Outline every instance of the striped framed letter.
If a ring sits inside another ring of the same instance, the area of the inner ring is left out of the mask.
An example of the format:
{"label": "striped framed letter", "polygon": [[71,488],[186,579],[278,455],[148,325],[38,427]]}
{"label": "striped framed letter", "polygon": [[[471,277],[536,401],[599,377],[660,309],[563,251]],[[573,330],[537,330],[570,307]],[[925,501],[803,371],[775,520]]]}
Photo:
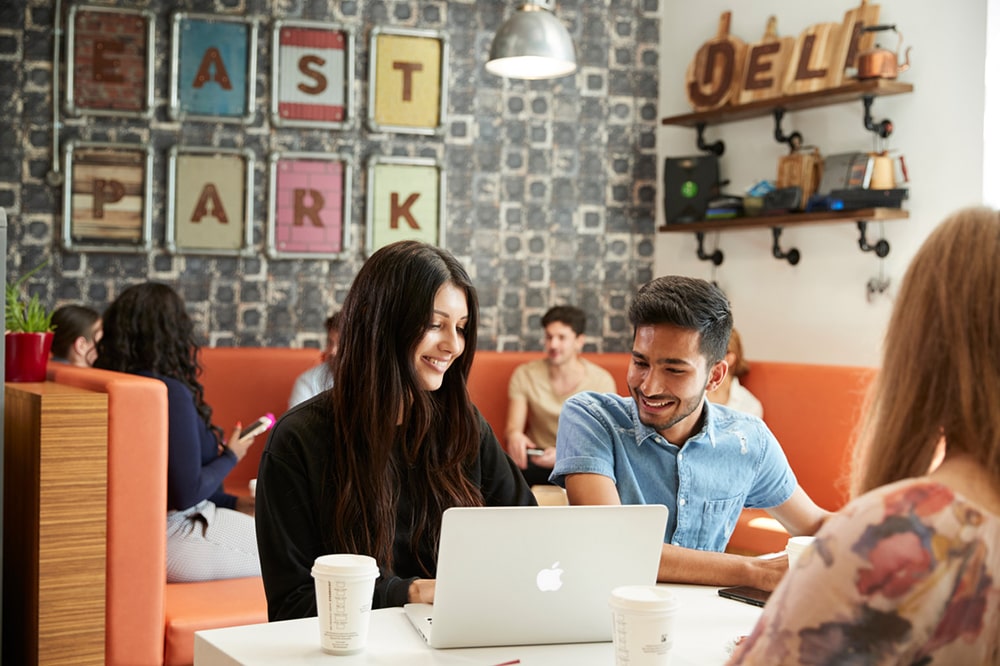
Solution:
{"label": "striped framed letter", "polygon": [[277,20],[273,28],[272,39],[272,85],[271,120],[275,126],[325,127],[335,129],[349,128],[354,122],[354,59],[355,39],[353,29],[335,24],[307,21]]}

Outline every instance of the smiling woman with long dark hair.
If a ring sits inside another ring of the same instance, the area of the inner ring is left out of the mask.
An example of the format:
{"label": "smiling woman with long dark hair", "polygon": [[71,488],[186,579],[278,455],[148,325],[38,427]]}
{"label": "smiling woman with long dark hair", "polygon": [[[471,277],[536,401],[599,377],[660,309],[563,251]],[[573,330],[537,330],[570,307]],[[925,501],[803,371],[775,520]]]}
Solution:
{"label": "smiling woman with long dark hair", "polygon": [[316,615],[316,602],[310,570],[316,556],[331,553],[357,553],[373,556],[381,567],[373,601],[373,608],[433,601],[437,548],[443,510],[453,506],[534,505],[534,497],[488,425],[470,401],[465,383],[475,354],[478,307],[476,292],[463,266],[448,251],[417,241],[401,241],[378,250],[364,263],[343,304],[340,343],[333,387],[289,412],[275,426],[262,457],[257,486],[257,536],[271,621]]}

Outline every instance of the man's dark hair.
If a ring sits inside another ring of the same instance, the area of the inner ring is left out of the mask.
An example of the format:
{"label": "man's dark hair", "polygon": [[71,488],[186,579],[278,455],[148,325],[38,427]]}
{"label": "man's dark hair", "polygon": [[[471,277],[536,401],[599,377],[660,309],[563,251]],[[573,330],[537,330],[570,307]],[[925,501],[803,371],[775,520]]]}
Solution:
{"label": "man's dark hair", "polygon": [[666,324],[699,332],[699,349],[710,365],[722,360],[726,353],[733,321],[728,299],[718,287],[704,280],[681,276],[664,276],[651,281],[639,289],[629,309],[629,318],[634,330],[640,326]]}
{"label": "man's dark hair", "polygon": [[543,316],[541,320],[543,328],[554,322],[559,322],[565,324],[571,328],[578,337],[585,332],[586,324],[586,315],[583,310],[573,306],[564,305],[551,307]]}
{"label": "man's dark hair", "polygon": [[101,319],[99,312],[89,307],[77,305],[66,305],[60,307],[53,312],[51,322],[55,329],[51,349],[54,356],[61,359],[67,359],[76,340],[82,336],[88,341],[92,341],[94,325]]}

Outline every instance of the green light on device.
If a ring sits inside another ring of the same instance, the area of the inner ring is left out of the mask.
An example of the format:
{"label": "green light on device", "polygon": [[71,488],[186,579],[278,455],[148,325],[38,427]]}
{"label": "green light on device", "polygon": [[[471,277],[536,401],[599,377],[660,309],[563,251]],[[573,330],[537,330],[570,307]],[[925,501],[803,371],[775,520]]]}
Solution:
{"label": "green light on device", "polygon": [[693,181],[688,180],[684,182],[681,187],[681,195],[685,198],[690,199],[695,197],[698,193],[698,188],[697,184]]}

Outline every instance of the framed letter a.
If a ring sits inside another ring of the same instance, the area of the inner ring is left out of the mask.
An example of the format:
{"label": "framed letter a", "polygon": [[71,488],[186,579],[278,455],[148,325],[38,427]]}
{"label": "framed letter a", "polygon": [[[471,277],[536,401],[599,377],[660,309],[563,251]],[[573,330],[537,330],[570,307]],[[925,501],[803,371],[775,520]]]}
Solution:
{"label": "framed letter a", "polygon": [[252,188],[254,164],[253,152],[246,150],[174,146],[170,152],[168,175],[166,248],[169,252],[226,255],[250,255],[252,239]]}
{"label": "framed letter a", "polygon": [[169,115],[174,120],[211,120],[219,122],[249,123],[254,119],[256,105],[255,88],[257,34],[257,20],[235,17],[177,12],[172,17],[172,58]]}

